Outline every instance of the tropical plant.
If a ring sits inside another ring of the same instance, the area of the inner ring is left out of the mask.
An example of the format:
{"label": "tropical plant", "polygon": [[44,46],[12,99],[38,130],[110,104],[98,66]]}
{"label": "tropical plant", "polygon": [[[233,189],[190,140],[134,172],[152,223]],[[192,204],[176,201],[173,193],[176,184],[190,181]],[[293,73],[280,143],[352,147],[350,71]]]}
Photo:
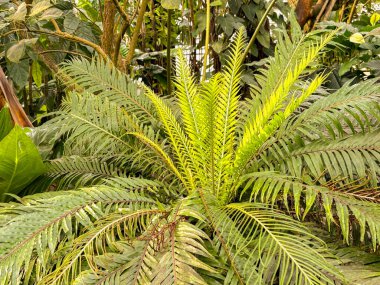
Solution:
{"label": "tropical plant", "polygon": [[3,107],[0,111],[0,195],[0,201],[5,201],[6,197],[5,194],[17,194],[35,179],[45,172],[45,167],[37,149],[30,138],[26,134],[27,131],[18,126],[13,126],[13,123],[10,112],[8,107]]}
{"label": "tropical plant", "polygon": [[[370,81],[352,86],[348,84],[330,96],[316,95],[326,75],[317,75],[310,81],[306,75],[311,73],[318,57],[333,35],[303,35],[294,18],[290,37],[284,32],[278,43],[275,54],[257,76],[258,86],[252,86],[252,99],[239,101],[239,84],[244,43],[242,29],[235,37],[226,67],[208,81],[197,84],[182,53],[178,54],[175,83],[176,97],[160,97],[147,87],[127,79],[118,71],[105,62],[72,61],[62,69],[84,93],[71,92],[53,119],[38,130],[43,133],[65,138],[64,156],[50,162],[46,179],[57,188],[74,190],[48,192],[22,197],[19,203],[7,203],[0,210],[0,284],[334,284],[344,282],[344,278],[328,261],[332,258],[323,241],[312,234],[307,225],[297,219],[307,216],[341,234],[347,243],[353,242],[350,228],[357,224],[362,242],[370,240],[375,250],[379,243],[378,208],[376,192],[368,187],[377,186],[379,174],[379,88]],[[289,208],[287,214],[281,211],[282,206]]]}

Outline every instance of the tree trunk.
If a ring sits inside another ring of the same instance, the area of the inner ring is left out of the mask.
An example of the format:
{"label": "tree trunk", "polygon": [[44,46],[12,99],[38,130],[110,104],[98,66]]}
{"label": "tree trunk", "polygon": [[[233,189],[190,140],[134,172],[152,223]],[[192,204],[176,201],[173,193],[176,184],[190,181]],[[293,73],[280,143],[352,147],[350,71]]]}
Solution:
{"label": "tree trunk", "polygon": [[127,56],[125,61],[126,67],[131,63],[134,53],[134,51],[137,45],[138,39],[144,18],[144,16],[148,0],[142,0],[141,2],[141,6],[139,11],[135,28],[130,42],[129,49]]}
{"label": "tree trunk", "polygon": [[0,106],[1,104],[5,105],[4,101],[8,103],[10,112],[13,120],[15,124],[16,124],[23,127],[33,127],[32,123],[31,123],[22,107],[17,98],[11,85],[8,81],[1,67],[0,68]]}
{"label": "tree trunk", "polygon": [[109,58],[112,58],[115,36],[115,24],[116,8],[112,0],[105,0],[104,2],[103,19],[103,33],[101,39],[101,46],[102,48]]}

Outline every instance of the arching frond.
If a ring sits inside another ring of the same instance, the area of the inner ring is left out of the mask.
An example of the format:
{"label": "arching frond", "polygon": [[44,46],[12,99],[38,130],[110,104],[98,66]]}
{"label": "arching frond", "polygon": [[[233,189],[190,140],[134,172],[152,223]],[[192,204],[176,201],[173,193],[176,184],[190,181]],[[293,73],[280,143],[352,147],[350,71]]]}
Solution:
{"label": "arching frond", "polygon": [[97,272],[95,273],[91,270],[83,271],[76,279],[74,284],[79,285],[89,285],[94,284],[98,285],[105,284],[120,284],[141,285],[149,283],[153,268],[158,265],[155,256],[154,242],[150,239],[144,241],[137,241],[132,244],[122,243],[115,243],[114,246],[118,251],[117,253],[108,253],[95,257],[93,262],[95,263],[98,268]]}
{"label": "arching frond", "polygon": [[250,191],[250,200],[273,204],[279,200],[284,202],[289,210],[288,202],[290,195],[293,203],[293,207],[297,216],[303,215],[304,218],[309,211],[320,213],[322,211],[326,212],[324,219],[328,227],[337,221],[345,241],[350,244],[350,229],[352,224],[356,223],[359,228],[360,236],[359,241],[364,242],[365,237],[370,237],[374,250],[380,243],[380,228],[376,222],[380,217],[380,207],[375,202],[379,201],[379,195],[376,190],[366,189],[352,185],[335,185],[331,183],[324,185],[316,185],[312,182],[308,184],[298,179],[272,172],[260,172],[247,175],[248,180],[242,194],[246,191]]}
{"label": "arching frond", "polygon": [[68,252],[59,265],[50,274],[45,276],[41,282],[44,284],[66,284],[81,271],[82,262],[86,261],[89,267],[95,272],[97,271],[96,265],[93,259],[98,253],[107,252],[107,246],[113,246],[113,242],[120,240],[128,242],[128,240],[133,239],[137,229],[143,233],[154,218],[165,213],[165,211],[156,208],[134,209],[127,209],[119,208],[119,211],[108,215],[103,218],[98,219],[93,228],[84,233],[74,240],[73,240],[70,252]]}
{"label": "arching frond", "polygon": [[180,49],[177,56],[176,69],[177,75],[175,79],[175,84],[176,90],[175,94],[178,99],[178,104],[181,111],[181,117],[187,134],[194,147],[197,147],[199,138],[200,134],[201,136],[198,116],[199,116],[200,105],[199,99],[197,95],[197,87],[195,83],[195,77],[191,74],[191,70],[187,63],[182,51]]}
{"label": "arching frond", "polygon": [[[247,250],[249,253],[245,262],[244,269],[247,284],[262,284],[262,282],[272,284],[275,280],[280,284],[323,284],[334,284],[328,275],[335,275],[333,267],[326,262],[320,252],[323,247],[321,241],[314,236],[300,223],[295,221],[288,216],[259,204],[248,204],[240,203],[238,204],[229,204],[223,209],[231,220],[219,219],[218,226],[222,234],[228,234],[228,238],[227,242],[232,245],[238,244],[237,254],[242,254]],[[236,220],[241,221],[234,228],[229,227],[229,223]],[[257,274],[252,274],[255,267],[261,279],[252,278]],[[232,232],[227,232],[231,230],[238,230],[239,234]],[[277,273],[279,278],[276,280]]]}
{"label": "arching frond", "polygon": [[[250,113],[244,126],[244,132],[237,151],[235,164],[237,168],[244,168],[255,152],[282,124],[294,111],[306,99],[317,90],[324,80],[324,76],[317,76],[297,97],[295,90],[297,90],[296,82],[299,82],[299,77],[305,72],[306,68],[316,61],[322,49],[328,44],[332,37],[332,34],[313,40],[305,36],[298,39],[297,32],[294,40],[290,39],[285,32],[283,38],[280,38],[279,43],[276,47],[275,56],[270,61],[266,69],[261,70],[262,75],[258,77],[259,87],[254,87],[254,93],[257,97],[253,102]],[[285,46],[287,43],[290,47]]]}
{"label": "arching frond", "polygon": [[189,140],[184,131],[179,123],[176,119],[172,111],[168,105],[164,102],[165,101],[150,90],[150,89],[146,87],[146,93],[155,106],[163,124],[166,132],[170,140],[173,151],[178,161],[179,167],[187,181],[186,186],[190,193],[195,187],[195,177],[194,168],[196,165],[193,160],[194,152]]}
{"label": "arching frond", "polygon": [[153,272],[152,277],[152,284],[156,285],[165,284],[191,284],[204,285],[208,284],[196,270],[197,268],[216,273],[214,269],[195,256],[203,256],[210,257],[209,253],[202,244],[202,239],[206,239],[209,237],[198,228],[186,222],[178,220],[173,224],[173,228],[168,232],[167,241],[167,247],[161,250],[161,257],[158,261],[158,265]]}
{"label": "arching frond", "polygon": [[297,131],[305,136],[309,140],[315,140],[316,138],[325,137],[335,139],[350,134],[354,134],[360,132],[369,131],[373,128],[379,125],[380,115],[380,87],[374,80],[369,80],[360,84],[353,85],[349,82],[335,92],[323,98],[319,99],[315,102],[307,109],[291,120],[291,123],[284,125],[284,129],[280,134],[284,135],[285,133],[292,135]]}
{"label": "arching frond", "polygon": [[317,180],[324,180],[326,175],[334,179],[344,179],[352,181],[359,179],[367,179],[371,182],[372,186],[376,186],[378,182],[378,178],[380,174],[380,166],[378,163],[380,154],[379,135],[379,131],[363,134],[359,133],[348,137],[331,141],[318,141],[294,148],[283,148],[281,152],[277,151],[277,154],[283,154],[283,156],[278,155],[274,157],[275,161],[268,164],[271,168],[277,169],[284,173],[289,173],[294,176],[301,177],[303,173],[307,171],[310,176]]}
{"label": "arching frond", "polygon": [[239,83],[241,75],[241,64],[243,59],[242,57],[244,45],[243,30],[241,29],[236,36],[228,56],[228,60],[220,80],[220,85],[219,94],[215,103],[215,117],[213,147],[214,154],[213,155],[215,171],[215,191],[216,196],[224,200],[229,196],[228,192],[222,190],[222,184],[226,184],[230,181],[231,171],[233,160],[233,154],[236,142],[236,133],[239,95]]}
{"label": "arching frond", "polygon": [[134,179],[128,189],[118,189],[104,186],[100,186],[76,191],[66,191],[50,193],[45,193],[23,198],[24,205],[14,205],[1,209],[2,214],[11,218],[2,225],[1,232],[5,233],[0,236],[1,251],[0,256],[0,284],[16,284],[16,280],[22,276],[32,266],[39,266],[39,273],[42,277],[54,264],[50,263],[49,259],[56,251],[65,247],[66,242],[70,242],[78,232],[81,227],[91,227],[94,221],[111,212],[117,212],[119,208],[128,207],[132,209],[151,209],[156,208],[156,202],[140,193],[136,194],[133,190],[152,186],[152,182],[147,182],[143,180]]}
{"label": "arching frond", "polygon": [[96,157],[66,156],[62,157],[62,158],[49,161],[47,167],[48,169],[45,175],[54,180],[50,183],[58,182],[57,189],[74,189],[90,185],[101,184],[102,179],[105,179],[115,177],[127,177],[126,169],[118,167],[118,165],[106,161],[102,161]]}
{"label": "arching frond", "polygon": [[119,107],[124,107],[127,113],[131,115],[133,114],[138,120],[139,124],[148,124],[153,123],[158,119],[153,106],[149,99],[144,94],[143,89],[139,88],[138,84],[129,79],[111,64],[110,63],[99,60],[88,61],[83,59],[75,59],[63,65],[60,72],[67,74],[72,80],[72,84],[80,87],[87,92],[95,94],[103,99],[106,99],[114,103]]}
{"label": "arching frond", "polygon": [[115,103],[111,102],[106,98],[105,99],[91,94],[79,94],[71,93],[63,102],[62,111],[57,112],[57,116],[48,122],[46,126],[58,131],[58,136],[68,134],[68,138],[65,143],[72,149],[84,147],[84,151],[90,155],[95,154],[105,154],[111,152],[120,152],[131,147],[130,143],[123,139],[123,135],[126,129],[134,129],[130,124],[127,117],[123,116],[122,110]]}

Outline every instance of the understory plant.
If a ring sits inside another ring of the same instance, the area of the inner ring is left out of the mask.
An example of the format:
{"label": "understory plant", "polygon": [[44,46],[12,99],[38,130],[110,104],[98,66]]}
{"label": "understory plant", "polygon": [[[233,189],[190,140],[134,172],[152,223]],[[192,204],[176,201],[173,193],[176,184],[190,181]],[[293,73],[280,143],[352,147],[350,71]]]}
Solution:
{"label": "understory plant", "polygon": [[[65,141],[64,156],[48,162],[48,172],[39,180],[41,186],[47,182],[56,190],[19,198],[18,202],[3,204],[0,210],[0,284],[303,284],[344,284],[348,279],[337,247],[333,252],[317,234],[328,237],[326,233],[315,230],[316,224],[334,233],[347,244],[368,245],[375,251],[380,242],[379,208],[377,190],[380,169],[379,110],[380,88],[373,80],[354,85],[347,84],[333,94],[327,95],[319,89],[327,75],[314,73],[320,55],[333,34],[304,34],[294,22],[289,36],[284,32],[277,45],[275,54],[256,75],[257,85],[252,87],[251,98],[243,100],[239,97],[242,57],[245,43],[242,30],[236,35],[223,70],[205,82],[198,84],[180,51],[176,62],[175,98],[159,96],[147,87],[130,80],[103,61],[93,62],[77,59],[64,66],[61,71],[72,78],[76,91],[69,92],[61,110],[38,131]],[[376,276],[376,268],[361,266],[353,255],[346,255],[345,260],[350,260],[349,271],[366,268],[364,278]]]}

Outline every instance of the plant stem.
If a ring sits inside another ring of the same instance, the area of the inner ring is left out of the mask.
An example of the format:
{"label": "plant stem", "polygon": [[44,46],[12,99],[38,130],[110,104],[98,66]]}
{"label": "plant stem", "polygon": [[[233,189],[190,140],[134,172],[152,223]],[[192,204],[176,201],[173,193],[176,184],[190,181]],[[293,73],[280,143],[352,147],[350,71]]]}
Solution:
{"label": "plant stem", "polygon": [[168,94],[171,94],[171,16],[172,12],[171,9],[168,9],[168,22],[167,27],[168,31],[167,42],[167,86]]}
{"label": "plant stem", "polygon": [[209,47],[210,29],[210,22],[211,14],[210,10],[211,10],[210,0],[206,0],[206,25],[205,44],[205,49],[204,56],[202,73],[202,77],[201,81],[203,81],[206,79],[206,75],[207,63]]}
{"label": "plant stem", "polygon": [[135,28],[133,32],[132,38],[130,42],[129,49],[128,53],[125,60],[125,65],[127,66],[131,63],[138,40],[138,39],[143,21],[144,20],[144,16],[148,0],[142,0],[140,9],[138,15],[136,24]]}
{"label": "plant stem", "polygon": [[317,24],[320,20],[329,2],[330,1],[325,1],[315,20],[313,24],[313,26],[311,30],[314,30]]}
{"label": "plant stem", "polygon": [[277,0],[272,0],[269,5],[260,21],[253,34],[244,52],[243,56],[243,60],[245,59],[249,52],[257,36],[262,25],[265,23],[266,19],[266,18],[274,5],[276,1]]}
{"label": "plant stem", "polygon": [[358,2],[358,0],[354,0],[354,1],[351,8],[350,13],[348,18],[347,23],[350,24],[352,20],[356,7],[356,6]]}
{"label": "plant stem", "polygon": [[329,5],[327,8],[327,9],[323,18],[324,21],[327,21],[335,4],[336,2],[336,0],[330,0]]}
{"label": "plant stem", "polygon": [[54,32],[49,32],[45,31],[42,33],[53,35],[69,40],[81,43],[82,44],[92,47],[104,60],[107,60],[108,56],[107,55],[100,46],[92,42],[77,36],[64,32],[62,32],[57,23],[54,19],[51,19],[56,31]]}

